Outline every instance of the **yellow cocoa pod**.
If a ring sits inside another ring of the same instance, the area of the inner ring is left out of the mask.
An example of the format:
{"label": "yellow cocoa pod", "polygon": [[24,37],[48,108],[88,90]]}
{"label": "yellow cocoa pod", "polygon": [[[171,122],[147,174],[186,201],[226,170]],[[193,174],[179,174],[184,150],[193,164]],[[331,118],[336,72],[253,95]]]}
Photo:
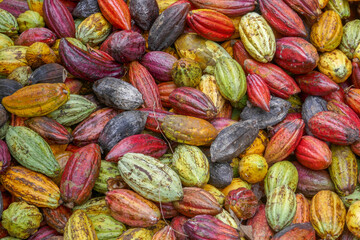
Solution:
{"label": "yellow cocoa pod", "polygon": [[360,201],[357,201],[350,206],[346,217],[346,223],[347,227],[352,234],[359,238],[360,238]]}
{"label": "yellow cocoa pod", "polygon": [[65,226],[64,233],[64,240],[77,240],[81,239],[92,240],[96,240],[98,239],[93,225],[90,219],[87,215],[85,211],[81,210],[75,210],[69,219]]}
{"label": "yellow cocoa pod", "polygon": [[57,57],[53,50],[45,43],[41,42],[37,42],[29,46],[29,47],[26,52],[26,59],[29,65],[33,68],[37,68],[45,64],[51,63],[55,63],[57,61]]}
{"label": "yellow cocoa pod", "polygon": [[156,0],[157,3],[159,8],[159,13],[162,13],[164,10],[177,1],[179,0]]}
{"label": "yellow cocoa pod", "polygon": [[8,75],[16,69],[16,68],[27,65],[26,56],[26,52],[28,48],[29,47],[23,46],[11,46],[4,48],[0,49],[0,75]]}
{"label": "yellow cocoa pod", "polygon": [[218,189],[212,185],[208,184],[207,184],[202,188],[205,190],[215,197],[215,198],[221,206],[223,206],[225,199],[225,195]]}
{"label": "yellow cocoa pod", "polygon": [[0,49],[7,48],[5,47],[13,46],[14,44],[13,40],[6,35],[1,33],[0,34]]}
{"label": "yellow cocoa pod", "polygon": [[310,221],[318,235],[322,239],[337,239],[341,234],[344,228],[345,223],[346,211],[344,205],[342,201],[337,194],[328,190],[324,190],[317,193],[313,198],[311,202],[310,211]]}
{"label": "yellow cocoa pod", "polygon": [[316,0],[320,3],[319,4],[320,9],[321,9],[325,8],[329,1],[330,0]]}
{"label": "yellow cocoa pod", "polygon": [[319,21],[314,24],[311,29],[310,40],[312,44],[316,47],[318,51],[323,52],[327,51],[331,51],[337,48],[341,41],[343,33],[343,28],[340,16],[334,10],[329,10],[320,15]]}
{"label": "yellow cocoa pod", "polygon": [[248,155],[254,154],[263,155],[264,152],[267,145],[269,141],[268,137],[267,139],[267,134],[264,130],[260,130],[258,135],[254,141],[244,152],[240,154],[240,158],[244,157]]}
{"label": "yellow cocoa pod", "polygon": [[232,227],[237,229],[238,228],[237,224],[234,219],[230,214],[229,212],[224,209],[223,208],[222,212],[216,215],[215,214],[215,218],[216,218],[220,220],[226,224],[227,224]]}
{"label": "yellow cocoa pod", "polygon": [[132,228],[134,229],[130,229],[123,233],[117,240],[128,240],[132,239],[137,240],[152,240],[153,233],[152,231],[145,228]]}
{"label": "yellow cocoa pod", "polygon": [[237,16],[239,17],[230,17],[230,18],[232,22],[235,27],[235,31],[233,35],[232,34],[231,39],[236,39],[240,38],[239,27],[240,22],[241,18],[241,16]]}
{"label": "yellow cocoa pod", "polygon": [[341,51],[337,49],[330,52],[327,52],[320,55],[319,63],[318,64],[318,68],[320,72],[326,75],[334,81],[334,82],[339,83],[346,81],[351,74],[352,72],[352,66],[351,62],[342,51]]}
{"label": "yellow cocoa pod", "polygon": [[243,187],[249,189],[251,189],[251,184],[247,183],[247,182],[242,180],[239,178],[233,178],[233,179],[230,185],[229,185],[221,191],[226,197],[230,191]]}
{"label": "yellow cocoa pod", "polygon": [[240,178],[252,184],[262,181],[265,177],[267,173],[268,167],[266,160],[263,156],[256,154],[252,154],[244,157],[240,160],[239,165],[239,170]]}
{"label": "yellow cocoa pod", "polygon": [[240,36],[245,48],[252,57],[256,60],[264,63],[271,62],[275,54],[276,46],[275,36],[271,28],[264,18],[259,14],[254,12],[250,12],[245,15],[241,18],[239,26],[239,30]]}

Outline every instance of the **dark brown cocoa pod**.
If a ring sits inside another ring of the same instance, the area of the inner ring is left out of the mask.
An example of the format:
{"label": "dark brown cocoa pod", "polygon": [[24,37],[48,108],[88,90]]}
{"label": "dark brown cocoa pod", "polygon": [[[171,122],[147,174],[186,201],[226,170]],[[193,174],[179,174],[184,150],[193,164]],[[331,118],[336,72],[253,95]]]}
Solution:
{"label": "dark brown cocoa pod", "polygon": [[0,104],[3,98],[8,96],[11,95],[18,90],[23,87],[20,83],[14,80],[6,79],[0,79]]}
{"label": "dark brown cocoa pod", "polygon": [[73,16],[79,18],[86,18],[92,14],[99,12],[100,12],[100,8],[99,8],[97,0],[81,0],[76,6],[72,13]]}
{"label": "dark brown cocoa pod", "polygon": [[149,49],[153,51],[160,51],[168,47],[173,44],[178,37],[183,33],[185,27],[186,21],[186,17],[190,9],[190,5],[187,1],[183,3],[174,5],[168,8],[156,19],[149,32],[148,43]]}
{"label": "dark brown cocoa pod", "polygon": [[29,80],[30,84],[45,83],[64,83],[67,76],[67,72],[65,68],[59,64],[55,63],[50,63],[42,66],[38,68],[30,75]]}
{"label": "dark brown cocoa pod", "polygon": [[129,3],[129,8],[131,17],[140,28],[144,30],[149,30],[156,19],[159,15],[159,8],[157,3],[156,0],[131,0]]}

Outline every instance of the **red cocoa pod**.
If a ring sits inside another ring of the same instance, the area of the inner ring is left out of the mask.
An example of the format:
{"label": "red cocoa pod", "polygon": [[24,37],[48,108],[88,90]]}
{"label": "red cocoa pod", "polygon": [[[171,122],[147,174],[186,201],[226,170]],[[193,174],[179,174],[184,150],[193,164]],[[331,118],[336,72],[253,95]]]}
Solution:
{"label": "red cocoa pod", "polygon": [[199,90],[189,87],[179,87],[174,90],[169,96],[169,100],[176,114],[177,113],[183,115],[191,116],[208,120],[216,117],[217,113],[217,109],[214,105],[210,98],[205,94]]}
{"label": "red cocoa pod", "polygon": [[64,233],[64,229],[66,224],[68,220],[72,214],[72,211],[68,208],[62,205],[59,206],[59,207],[55,209],[45,208],[42,209],[44,219],[46,223],[60,233]]}
{"label": "red cocoa pod", "polygon": [[196,7],[200,9],[211,9],[217,11],[226,15],[230,17],[234,17],[243,15],[254,10],[256,5],[256,1],[254,0],[230,0],[226,1],[210,0],[190,0],[191,3]]}
{"label": "red cocoa pod", "polygon": [[357,141],[351,145],[351,150],[358,156],[360,156],[360,142],[359,140]]}
{"label": "red cocoa pod", "polygon": [[332,100],[328,102],[327,107],[328,110],[345,116],[349,117],[359,130],[360,132],[360,119],[358,115],[347,105],[346,104],[335,100]]}
{"label": "red cocoa pod", "polygon": [[168,53],[160,51],[152,51],[147,53],[146,53],[141,60],[141,64],[147,68],[147,69],[156,80],[165,82],[167,81],[171,81],[172,79],[171,73],[173,64],[178,60],[172,55]]}
{"label": "red cocoa pod", "polygon": [[326,143],[311,136],[303,136],[300,141],[295,151],[295,155],[298,161],[304,166],[313,170],[321,170],[325,169],[329,167],[332,161],[332,154],[330,149]]}
{"label": "red cocoa pod", "polygon": [[307,73],[311,71],[316,67],[319,60],[319,56],[316,49],[312,44],[305,40],[301,38],[297,37],[285,37],[276,41],[276,50],[275,54],[274,59],[277,65],[290,72],[296,74],[303,74]]}
{"label": "red cocoa pod", "polygon": [[246,71],[250,74],[256,74],[260,76],[264,80],[268,87],[270,92],[279,97],[287,99],[291,95],[299,93],[301,89],[297,85],[293,78],[292,78],[287,74],[279,67],[273,64],[269,63],[260,63],[256,61],[251,59],[244,60],[244,64]]}
{"label": "red cocoa pod", "polygon": [[131,30],[131,17],[129,9],[125,1],[119,0],[98,0],[98,2],[101,12],[105,18],[109,21],[114,28],[119,29],[127,30]]}
{"label": "red cocoa pod", "polygon": [[117,61],[121,63],[125,63],[140,59],[145,52],[145,40],[140,33],[128,30],[126,31],[122,31],[116,32],[112,34],[104,41],[100,47],[100,50],[106,52],[111,56]]}
{"label": "red cocoa pod", "polygon": [[107,123],[114,117],[118,114],[118,111],[111,108],[103,108],[94,112],[87,118],[78,125],[76,127],[72,133],[74,138],[73,142],[77,145],[82,146],[92,143],[96,143],[97,142],[101,132]]}
{"label": "red cocoa pod", "polygon": [[329,94],[321,97],[323,98],[327,101],[334,100],[345,103],[345,93],[344,91],[340,86],[339,90],[332,92]]}
{"label": "red cocoa pod", "polygon": [[148,116],[146,121],[145,128],[149,130],[154,132],[161,133],[161,124],[164,120],[165,117],[169,115],[175,115],[174,113],[159,109],[145,108],[143,108],[138,110],[148,113]]}
{"label": "red cocoa pod", "polygon": [[308,122],[308,126],[312,134],[316,137],[322,140],[327,141],[339,145],[349,145],[353,143],[359,139],[359,130],[351,120],[351,119],[346,116],[336,113],[329,111],[323,111],[314,115]]}
{"label": "red cocoa pod", "polygon": [[58,38],[75,37],[75,31],[76,33],[75,24],[72,15],[66,7],[61,1],[57,0],[44,0],[43,3],[44,20],[47,27],[55,33]]}
{"label": "red cocoa pod", "polygon": [[214,215],[214,216],[218,214],[223,210],[213,195],[206,191],[200,188],[194,187],[183,187],[184,195],[183,200],[173,202],[175,209],[180,213],[188,217],[192,217],[203,214]]}
{"label": "red cocoa pod", "polygon": [[87,44],[87,49],[89,53],[90,53],[94,56],[98,58],[100,58],[106,61],[114,61],[115,63],[115,59],[106,52],[101,50],[92,48],[88,45]]}
{"label": "red cocoa pod", "polygon": [[358,61],[354,61],[353,59],[352,66],[352,70],[351,81],[355,88],[359,89],[360,87],[360,62]]}
{"label": "red cocoa pod", "polygon": [[178,240],[187,240],[189,239],[186,233],[185,232],[184,228],[183,228],[185,223],[189,218],[186,217],[182,215],[181,215],[174,217],[171,222],[171,226],[174,230],[175,232],[175,234]]}
{"label": "red cocoa pod", "polygon": [[283,160],[291,154],[296,148],[302,137],[305,125],[304,121],[301,119],[297,119],[284,123],[281,127],[276,133],[270,140],[266,148],[264,156],[269,165],[270,164]]}
{"label": "red cocoa pod", "polygon": [[297,203],[296,208],[296,212],[292,222],[294,224],[299,223],[303,223],[310,222],[310,205],[309,201],[303,194],[299,193],[297,194],[296,195],[296,199]]}
{"label": "red cocoa pod", "polygon": [[345,98],[346,102],[354,111],[354,112],[360,116],[360,89],[352,88],[345,90]]}
{"label": "red cocoa pod", "polygon": [[99,145],[92,143],[79,149],[74,153],[70,157],[65,167],[61,180],[60,187],[60,191],[62,199],[68,207],[72,208],[75,204],[79,205],[85,202],[91,195],[91,191],[99,174],[100,167],[101,163],[101,154]]}
{"label": "red cocoa pod", "polygon": [[166,219],[169,219],[179,215],[179,214],[174,207],[172,203],[159,203],[155,202],[156,205],[160,210],[161,215]]}
{"label": "red cocoa pod", "polygon": [[170,81],[172,82],[166,82],[158,84],[158,86],[161,102],[164,107],[166,107],[171,108],[172,106],[169,99],[169,96],[177,87],[174,82]]}
{"label": "red cocoa pod", "polygon": [[272,230],[268,224],[265,213],[265,206],[266,205],[262,204],[258,207],[258,210],[253,218],[252,218],[247,221],[247,225],[250,225],[252,228],[252,236],[254,240],[256,239],[263,240],[270,240],[274,234],[273,230]]}
{"label": "red cocoa pod", "polygon": [[20,117],[12,113],[11,116],[11,118],[10,125],[14,127],[17,126],[26,126],[25,121],[29,118],[24,117]]}
{"label": "red cocoa pod", "polygon": [[118,162],[119,158],[123,156],[127,153],[139,153],[156,158],[160,158],[161,156],[165,154],[168,148],[165,141],[161,139],[148,134],[136,134],[138,135],[133,135],[125,138],[115,145],[111,150],[106,156],[105,160],[112,162]]}
{"label": "red cocoa pod", "polygon": [[268,112],[270,111],[270,100],[271,96],[270,95],[270,91],[268,87],[260,76],[256,74],[248,74],[246,78],[247,82],[247,92],[249,101],[255,106],[260,108]]}
{"label": "red cocoa pod", "polygon": [[258,200],[254,193],[250,190],[246,188],[241,187],[241,188],[236,189],[229,192],[225,199],[225,205],[224,203],[225,208],[230,212],[230,208],[240,220],[245,220],[253,217],[255,214],[257,210],[258,206]]}
{"label": "red cocoa pod", "polygon": [[324,96],[329,94],[340,89],[340,87],[333,81],[325,75],[321,73],[316,71],[313,71],[303,75],[298,75],[295,79],[299,85],[300,89],[304,92],[311,95],[316,96]]}
{"label": "red cocoa pod", "polygon": [[227,224],[224,223],[218,219],[210,215],[198,215],[186,221],[184,225],[184,229],[187,235],[193,240],[237,240],[240,238],[239,234],[236,229]]}
{"label": "red cocoa pod", "polygon": [[15,45],[29,46],[36,42],[41,42],[45,43],[50,46],[51,46],[55,43],[56,39],[56,35],[50,30],[46,28],[31,28],[21,33],[19,37],[15,40]]}
{"label": "red cocoa pod", "polygon": [[71,142],[73,138],[66,128],[56,121],[50,118],[43,116],[45,117],[37,117],[31,118],[25,121],[26,126],[35,131],[50,144],[67,144]]}
{"label": "red cocoa pod", "polygon": [[306,37],[307,33],[304,25],[300,17],[287,5],[286,5],[284,1],[280,0],[259,0],[259,4],[262,15],[267,21],[276,31],[285,36],[294,37]]}
{"label": "red cocoa pod", "polygon": [[273,236],[272,240],[291,240],[295,239],[310,240],[316,240],[316,236],[315,231],[310,222],[306,223],[301,223],[293,224],[285,228]]}
{"label": "red cocoa pod", "polygon": [[147,69],[138,62],[134,61],[130,63],[129,68],[129,74],[128,72],[130,82],[133,86],[137,88],[142,95],[143,100],[144,102],[144,106],[148,108],[162,109],[162,106],[158,87],[156,84],[154,79]]}
{"label": "red cocoa pod", "polygon": [[165,226],[165,227],[161,229],[153,235],[153,236],[152,240],[175,240],[177,239],[174,231],[171,227],[172,226]]}
{"label": "red cocoa pod", "polygon": [[249,53],[248,53],[243,44],[239,39],[238,42],[237,40],[233,46],[233,55],[235,60],[240,64],[243,69],[244,67],[244,61],[247,59],[253,59]]}
{"label": "red cocoa pod", "polygon": [[11,155],[7,145],[3,140],[0,140],[0,174],[4,173],[10,165],[11,161]]}
{"label": "red cocoa pod", "polygon": [[214,41],[224,41],[228,39],[232,36],[235,31],[235,28],[231,19],[225,15],[221,13],[214,10],[206,9],[196,9],[189,12],[186,18],[186,21],[190,28],[194,30],[197,34],[207,39]]}
{"label": "red cocoa pod", "polygon": [[279,123],[270,129],[268,133],[268,137],[270,138],[275,135],[276,132],[280,129],[281,129],[282,125],[283,124],[292,120],[298,119],[302,119],[302,117],[301,113],[289,113],[282,122]]}
{"label": "red cocoa pod", "polygon": [[216,118],[214,119],[210,122],[217,130],[219,132],[225,128],[237,122],[237,121],[227,118]]}
{"label": "red cocoa pod", "polygon": [[144,198],[138,194],[130,190],[126,189],[117,189],[107,192],[106,195],[105,200],[111,212],[111,216],[115,219],[129,226],[134,227],[148,227],[156,224],[159,220],[161,216],[159,210],[156,205],[152,202]]}
{"label": "red cocoa pod", "polygon": [[64,82],[65,85],[69,88],[70,92],[70,94],[79,94],[80,91],[83,86],[83,83],[79,80],[71,78],[66,78]]}
{"label": "red cocoa pod", "polygon": [[28,238],[28,240],[42,240],[47,239],[53,236],[60,236],[57,231],[49,226],[45,225],[41,227],[35,232],[35,233]]}
{"label": "red cocoa pod", "polygon": [[312,20],[316,20],[320,15],[321,14],[321,10],[319,6],[319,1],[317,0],[284,0],[284,2],[294,10],[300,14]]}
{"label": "red cocoa pod", "polygon": [[66,68],[66,70],[77,78],[93,82],[102,78],[107,77],[114,77],[121,78],[125,73],[125,68],[121,65],[112,61],[107,61],[102,58],[96,57],[90,53],[83,50],[75,46],[65,39],[61,39],[59,47],[59,54],[64,67]]}

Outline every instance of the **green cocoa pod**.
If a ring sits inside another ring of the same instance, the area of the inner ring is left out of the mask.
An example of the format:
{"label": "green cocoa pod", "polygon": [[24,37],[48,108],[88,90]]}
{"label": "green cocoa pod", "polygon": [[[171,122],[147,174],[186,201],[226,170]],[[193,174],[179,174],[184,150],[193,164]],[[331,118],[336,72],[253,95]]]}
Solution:
{"label": "green cocoa pod", "polygon": [[173,64],[171,75],[172,73],[172,78],[175,84],[179,87],[192,87],[194,88],[200,84],[202,74],[202,70],[200,66],[197,62],[192,59],[188,58],[182,58],[177,61]]}
{"label": "green cocoa pod", "polygon": [[29,10],[27,12],[21,13],[17,19],[18,24],[19,26],[20,32],[23,32],[31,28],[38,28],[45,27],[45,23],[43,18],[38,12]]}
{"label": "green cocoa pod", "polygon": [[291,106],[288,112],[289,113],[297,113],[295,112],[301,113],[302,109],[302,102],[299,96],[297,95],[292,95],[287,99],[285,100],[291,103]]}
{"label": "green cocoa pod", "polygon": [[344,204],[347,208],[351,206],[354,202],[360,201],[360,185],[358,185],[355,189],[355,191],[353,193],[346,196],[344,196],[340,197]]}
{"label": "green cocoa pod", "polygon": [[97,108],[96,104],[79,95],[74,94],[70,94],[70,98],[66,103],[56,110],[47,115],[49,116],[48,117],[52,118],[61,124],[65,126],[71,126],[78,123],[82,121],[90,115]]}
{"label": "green cocoa pod", "polygon": [[360,33],[359,35],[360,29],[360,19],[357,19],[346,23],[343,29],[343,34],[341,42],[339,46],[339,48],[349,59],[353,59],[355,51],[360,45]]}
{"label": "green cocoa pod", "polygon": [[10,74],[7,78],[13,80],[17,81],[18,82],[24,86],[28,85],[29,83],[29,78],[32,73],[32,71],[31,67],[27,66],[22,66],[17,68],[12,72]]}
{"label": "green cocoa pod", "polygon": [[118,162],[118,167],[122,178],[131,188],[139,194],[147,199],[158,202],[171,202],[181,200],[183,197],[183,191],[180,178],[171,168],[152,157],[137,153],[126,153]]}
{"label": "green cocoa pod", "polygon": [[358,169],[356,157],[349,146],[331,145],[332,157],[332,162],[329,168],[330,176],[335,186],[336,192],[341,196],[346,196],[354,192],[356,185],[357,185]]}
{"label": "green cocoa pod", "polygon": [[83,18],[76,18],[75,20],[74,18],[75,28],[76,30],[78,27],[82,22],[82,21],[86,20]]}
{"label": "green cocoa pod", "polygon": [[219,59],[216,64],[215,69],[215,76],[218,88],[222,96],[228,100],[232,102],[238,102],[245,95],[247,88],[246,81],[246,77],[244,72],[242,68],[238,62],[231,58],[224,58]]}
{"label": "green cocoa pod", "polygon": [[106,215],[110,215],[110,210],[107,205],[105,199],[105,197],[95,197],[97,198],[93,198],[85,202],[84,204],[76,206],[73,209],[74,211],[80,209],[85,211],[89,218],[90,217],[96,216],[104,214]]}
{"label": "green cocoa pod", "polygon": [[173,158],[171,153],[167,153],[169,154],[164,154],[160,159],[159,157],[159,161],[171,167],[172,163],[172,158]]}
{"label": "green cocoa pod", "polygon": [[114,179],[118,176],[120,175],[118,168],[116,163],[109,162],[104,160],[102,160],[99,174],[99,177],[96,179],[95,184],[93,189],[98,192],[103,193],[105,194],[108,190],[108,180],[110,179]]}
{"label": "green cocoa pod", "polygon": [[327,4],[325,9],[328,10],[333,10],[337,13],[338,13],[341,18],[342,19],[350,17],[350,6],[348,0],[329,0],[328,4]]}
{"label": "green cocoa pod", "polygon": [[270,167],[264,180],[264,188],[266,196],[269,196],[273,189],[284,185],[287,186],[295,192],[298,182],[298,173],[296,168],[291,162],[287,161],[281,161],[274,164],[274,165]]}
{"label": "green cocoa pod", "polygon": [[0,33],[2,33],[8,36],[13,36],[17,35],[19,28],[18,24],[15,17],[10,13],[7,11],[0,8]]}
{"label": "green cocoa pod", "polygon": [[294,191],[287,186],[283,185],[274,189],[269,195],[267,199],[265,210],[266,218],[269,225],[275,232],[278,232],[287,226],[291,224],[296,212],[296,197]]}
{"label": "green cocoa pod", "polygon": [[21,126],[13,127],[10,126],[6,134],[6,141],[11,154],[20,164],[29,169],[43,174],[52,178],[56,177],[60,174],[61,170],[59,163],[57,162],[51,149],[48,143],[37,133],[29,128]]}
{"label": "green cocoa pod", "polygon": [[116,240],[125,230],[126,232],[126,226],[122,223],[116,220],[110,216],[105,214],[102,214],[98,215],[89,217],[92,222],[96,232],[96,234],[99,240]]}
{"label": "green cocoa pod", "polygon": [[1,33],[0,34],[0,49],[5,48],[11,46],[15,45],[14,44],[13,40],[6,35]]}
{"label": "green cocoa pod", "polygon": [[241,110],[245,108],[247,104],[248,98],[247,94],[246,94],[237,102],[231,102],[232,107],[237,108],[235,109],[239,109]]}
{"label": "green cocoa pod", "polygon": [[236,229],[238,228],[237,224],[234,219],[230,214],[229,212],[224,209],[223,209],[221,213],[216,215],[215,214],[215,218],[219,219],[219,220],[228,225]]}
{"label": "green cocoa pod", "polygon": [[31,235],[37,231],[42,221],[42,215],[37,207],[30,205],[25,202],[14,202],[2,213],[2,225],[8,232],[10,236],[16,237],[22,239],[27,239]]}
{"label": "green cocoa pod", "polygon": [[276,42],[274,34],[271,28],[264,18],[259,14],[254,12],[250,12],[243,16],[240,21],[239,27],[239,31],[242,43],[249,54],[256,60],[264,63],[271,62],[274,56],[276,48]]}
{"label": "green cocoa pod", "polygon": [[205,185],[208,181],[210,177],[209,168],[209,163],[207,158],[203,152],[196,146],[184,145],[177,146],[173,155],[172,162],[172,168],[179,176],[183,186],[188,187],[201,187]]}
{"label": "green cocoa pod", "polygon": [[77,28],[76,33],[76,38],[80,40],[85,44],[89,44],[91,46],[96,46],[107,38],[111,32],[111,29],[112,25],[105,19],[101,13],[94,13],[81,22]]}

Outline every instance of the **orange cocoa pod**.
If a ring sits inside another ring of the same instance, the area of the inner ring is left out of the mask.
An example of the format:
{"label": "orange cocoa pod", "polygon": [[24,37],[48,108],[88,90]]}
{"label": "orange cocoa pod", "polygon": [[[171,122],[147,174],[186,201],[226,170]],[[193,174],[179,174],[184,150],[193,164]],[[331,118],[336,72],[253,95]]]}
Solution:
{"label": "orange cocoa pod", "polygon": [[360,89],[352,88],[351,88],[345,91],[345,99],[348,105],[360,116]]}
{"label": "orange cocoa pod", "polygon": [[152,240],[175,240],[177,239],[175,235],[175,233],[171,226],[166,226],[154,234]]}
{"label": "orange cocoa pod", "polygon": [[172,82],[165,82],[158,84],[158,88],[160,96],[161,102],[164,107],[171,108],[171,105],[169,100],[169,96],[177,87],[174,82],[170,81]]}
{"label": "orange cocoa pod", "polygon": [[310,222],[310,205],[308,199],[306,199],[304,195],[300,193],[299,193],[297,194],[296,195],[296,199],[297,203],[296,208],[296,212],[294,218],[292,222],[293,224],[298,223],[303,223]]}
{"label": "orange cocoa pod", "polygon": [[126,3],[122,0],[98,0],[98,2],[101,12],[103,15],[115,28],[125,30],[131,30],[131,18],[129,9]]}

